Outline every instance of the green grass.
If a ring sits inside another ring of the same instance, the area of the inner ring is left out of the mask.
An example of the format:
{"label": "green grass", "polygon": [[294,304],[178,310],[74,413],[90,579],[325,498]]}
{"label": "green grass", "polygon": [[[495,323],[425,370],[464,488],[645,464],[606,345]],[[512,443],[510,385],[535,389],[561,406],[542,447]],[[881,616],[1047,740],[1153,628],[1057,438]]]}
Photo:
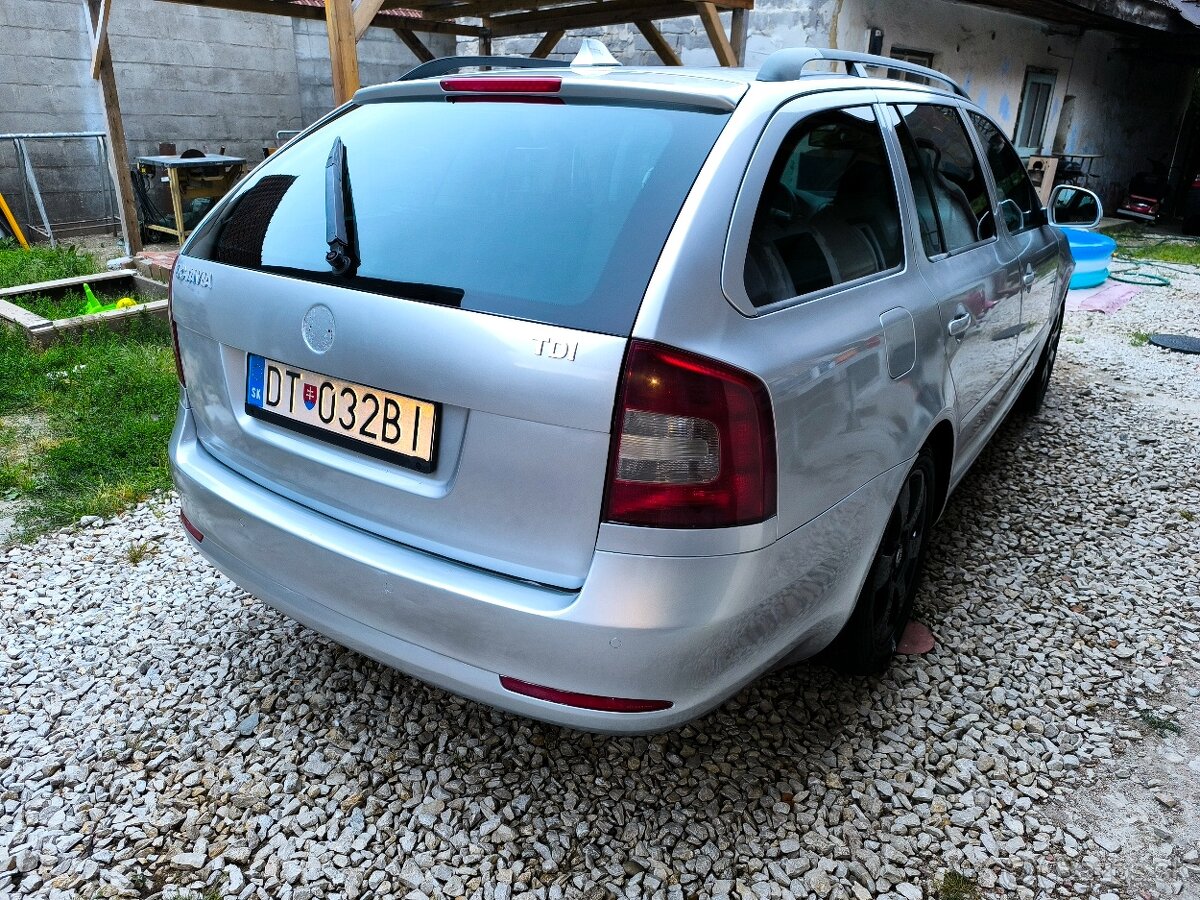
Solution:
{"label": "green grass", "polygon": [[[171,486],[165,449],[173,425],[178,393],[169,333],[165,322],[138,316],[124,333],[96,328],[65,340],[42,352],[29,347],[18,329],[0,329],[0,491],[23,502],[16,518],[26,538],[72,522],[85,515],[109,516],[157,491]],[[44,420],[44,429],[20,424]]]}
{"label": "green grass", "polygon": [[1135,229],[1125,228],[1110,235],[1119,242],[1115,254],[1131,259],[1195,266],[1200,266],[1200,241],[1178,240]]}
{"label": "green grass", "polygon": [[[62,319],[82,315],[86,312],[87,299],[82,291],[71,291],[57,297],[52,297],[45,295],[23,295],[9,301],[48,319]],[[96,297],[103,304],[114,303],[126,295],[118,293],[94,291]],[[134,295],[132,299],[139,303],[146,303],[146,298]]]}
{"label": "green grass", "polygon": [[979,890],[976,880],[955,871],[949,871],[943,877],[937,891],[937,900],[976,900],[979,896]]}
{"label": "green grass", "polygon": [[1168,734],[1182,734],[1182,728],[1173,720],[1160,717],[1147,710],[1143,710],[1139,713],[1139,717],[1142,722],[1161,736],[1165,736]]}
{"label": "green grass", "polygon": [[[96,274],[98,270],[95,260],[88,254],[79,252],[76,248],[60,246],[56,248],[37,246],[27,251],[20,248],[12,240],[0,241],[0,289],[72,277]],[[48,319],[59,319],[83,315],[87,301],[82,289],[54,297],[40,294],[22,296],[13,300],[18,305]],[[96,295],[102,303],[114,303],[124,295],[110,292],[96,291]],[[144,298],[134,297],[139,302],[144,302]]]}
{"label": "green grass", "polygon": [[0,241],[0,289],[70,277],[95,274],[98,270],[95,260],[88,254],[79,252],[73,247],[61,247],[53,248],[38,246],[26,251],[10,240]]}

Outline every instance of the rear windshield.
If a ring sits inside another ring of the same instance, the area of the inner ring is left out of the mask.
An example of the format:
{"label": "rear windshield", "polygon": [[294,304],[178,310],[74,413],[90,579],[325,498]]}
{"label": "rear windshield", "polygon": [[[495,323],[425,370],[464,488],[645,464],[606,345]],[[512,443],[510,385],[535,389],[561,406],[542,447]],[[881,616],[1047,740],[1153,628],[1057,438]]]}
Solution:
{"label": "rear windshield", "polygon": [[[208,222],[188,249],[190,255],[236,265],[539,322],[613,334],[628,334],[669,230],[728,116],[678,108],[598,105],[428,101],[369,104],[341,116],[269,160],[240,189],[217,220]],[[333,276],[327,257],[327,160],[338,137],[344,146],[345,206],[358,267],[347,275]]]}

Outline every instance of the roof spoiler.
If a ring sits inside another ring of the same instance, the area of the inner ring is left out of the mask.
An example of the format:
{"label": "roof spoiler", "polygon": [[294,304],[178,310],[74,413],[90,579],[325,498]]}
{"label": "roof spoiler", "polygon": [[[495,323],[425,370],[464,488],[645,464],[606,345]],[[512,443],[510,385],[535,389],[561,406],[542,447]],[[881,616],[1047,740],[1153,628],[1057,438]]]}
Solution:
{"label": "roof spoiler", "polygon": [[866,66],[881,67],[917,75],[944,84],[960,97],[970,99],[966,91],[953,79],[933,69],[909,62],[870,54],[826,48],[792,48],[778,51],[768,57],[759,70],[757,80],[761,82],[781,82],[795,80],[803,76],[803,70],[812,63],[820,61],[845,63],[847,74],[863,78],[869,77]]}
{"label": "roof spoiler", "polygon": [[417,65],[399,78],[400,82],[441,76],[467,68],[489,67],[507,69],[564,68],[564,63],[560,61],[536,58],[515,56],[457,56],[441,58]]}

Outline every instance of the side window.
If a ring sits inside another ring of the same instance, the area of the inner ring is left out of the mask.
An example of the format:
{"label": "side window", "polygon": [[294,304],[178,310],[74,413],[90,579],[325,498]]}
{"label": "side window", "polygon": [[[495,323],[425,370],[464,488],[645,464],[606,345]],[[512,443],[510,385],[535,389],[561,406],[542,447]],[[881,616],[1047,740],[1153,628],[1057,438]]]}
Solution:
{"label": "side window", "polygon": [[976,113],[970,112],[969,117],[982,138],[986,157],[998,191],[1001,213],[1010,232],[1015,233],[1042,225],[1041,204],[1024,166],[1015,150],[1001,131],[991,121]]}
{"label": "side window", "polygon": [[[978,160],[962,121],[953,107],[928,104],[897,106],[901,121],[897,129],[911,174],[915,167],[922,177],[913,179],[923,232],[927,221],[937,221],[941,252],[951,252],[994,237],[996,233],[987,186]],[[921,212],[920,183],[925,184],[925,202],[929,208]],[[931,240],[926,238],[926,250],[931,251]]]}
{"label": "side window", "polygon": [[752,302],[757,308],[892,269],[903,262],[902,233],[895,188],[881,131],[870,106],[821,112],[797,124],[787,136],[772,165],[755,215],[744,271],[745,287]]}

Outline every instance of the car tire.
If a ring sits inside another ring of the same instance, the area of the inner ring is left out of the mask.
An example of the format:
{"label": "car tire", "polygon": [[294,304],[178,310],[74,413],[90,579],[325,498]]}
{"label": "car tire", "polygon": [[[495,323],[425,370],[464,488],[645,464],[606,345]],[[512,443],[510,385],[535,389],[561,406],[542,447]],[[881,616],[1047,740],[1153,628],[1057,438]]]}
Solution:
{"label": "car tire", "polygon": [[1033,373],[1018,398],[1016,407],[1023,415],[1034,415],[1041,410],[1057,357],[1064,315],[1064,306],[1060,305],[1053,323],[1050,334]]}
{"label": "car tire", "polygon": [[909,620],[922,574],[929,536],[935,518],[936,468],[932,451],[923,448],[907,474],[882,536],[851,617],[823,656],[829,664],[845,674],[868,675],[882,673],[889,665]]}

